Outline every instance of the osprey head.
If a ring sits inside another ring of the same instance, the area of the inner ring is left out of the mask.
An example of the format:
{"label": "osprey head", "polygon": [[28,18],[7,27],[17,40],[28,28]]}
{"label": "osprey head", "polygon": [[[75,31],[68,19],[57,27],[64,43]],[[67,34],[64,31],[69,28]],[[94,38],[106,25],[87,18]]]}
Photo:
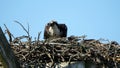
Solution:
{"label": "osprey head", "polygon": [[53,21],[50,21],[47,25],[52,27],[57,26],[58,28],[58,25],[57,21],[51,20]]}

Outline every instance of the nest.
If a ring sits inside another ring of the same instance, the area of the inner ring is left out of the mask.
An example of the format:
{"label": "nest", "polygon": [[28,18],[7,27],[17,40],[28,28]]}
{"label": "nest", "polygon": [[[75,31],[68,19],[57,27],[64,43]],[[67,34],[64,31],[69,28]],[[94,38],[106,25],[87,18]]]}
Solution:
{"label": "nest", "polygon": [[[107,42],[108,43],[102,43],[102,41],[106,41],[106,40],[102,39],[98,40],[92,39],[86,39],[85,40],[86,36],[72,36],[65,38],[53,38],[45,40],[39,40],[40,33],[39,32],[38,37],[35,41],[31,41],[31,38],[29,32],[29,26],[27,31],[22,24],[17,21],[14,21],[19,24],[20,24],[23,29],[24,29],[27,34],[27,36],[15,37],[10,33],[9,29],[8,29],[5,24],[6,29],[6,33],[7,33],[9,37],[9,41],[14,53],[17,58],[19,63],[20,63],[21,68],[31,68],[29,67],[36,68],[43,68],[47,67],[52,68],[50,67],[55,67],[57,63],[67,62],[70,63],[73,61],[89,61],[94,63],[100,68],[100,66],[105,66],[105,68],[111,68],[115,67],[116,68],[120,68],[120,45],[115,41],[111,41],[110,43],[107,39]],[[21,40],[23,39],[25,38],[28,40],[22,42]],[[12,36],[15,39],[13,40],[12,41]],[[50,65],[48,64],[51,63]]]}
{"label": "nest", "polygon": [[[35,66],[41,67],[45,67],[50,66],[48,67],[53,67],[57,64],[56,63],[66,62],[70,62],[69,63],[73,61],[90,61],[94,62],[97,65],[106,65],[108,67],[120,67],[120,47],[118,43],[114,41],[112,42],[107,43],[103,43],[99,42],[102,40],[86,39],[79,37],[72,36],[72,40],[71,37],[65,38],[59,38],[44,40],[29,41],[23,42],[17,41],[17,43],[11,43],[11,46],[14,52],[16,57],[18,58],[20,65],[22,68],[29,67],[37,67]],[[49,63],[51,63],[51,65],[45,65]]]}

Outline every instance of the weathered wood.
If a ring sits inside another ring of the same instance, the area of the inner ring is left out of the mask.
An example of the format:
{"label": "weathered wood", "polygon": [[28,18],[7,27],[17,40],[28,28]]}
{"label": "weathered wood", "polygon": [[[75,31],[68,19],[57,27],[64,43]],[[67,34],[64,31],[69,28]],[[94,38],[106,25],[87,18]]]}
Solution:
{"label": "weathered wood", "polygon": [[20,68],[20,66],[11,48],[2,30],[0,26],[0,52],[2,53],[0,53],[2,56],[4,61],[7,68]]}

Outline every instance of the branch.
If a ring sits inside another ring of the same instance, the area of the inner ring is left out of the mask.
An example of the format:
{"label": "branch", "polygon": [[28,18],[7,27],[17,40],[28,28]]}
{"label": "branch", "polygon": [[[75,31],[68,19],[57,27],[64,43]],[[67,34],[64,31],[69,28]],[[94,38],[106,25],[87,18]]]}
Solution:
{"label": "branch", "polygon": [[24,29],[28,36],[28,40],[30,44],[31,42],[31,38],[29,32],[29,23],[28,26],[28,30],[26,30],[26,29],[20,22],[16,21],[13,21],[17,23]]}
{"label": "branch", "polygon": [[11,33],[5,24],[4,25],[6,29],[6,31],[9,37],[9,42],[12,42],[12,37],[15,38]]}
{"label": "branch", "polygon": [[19,22],[17,21],[13,21],[19,24],[25,31],[29,36],[29,31],[27,31],[23,25]]}

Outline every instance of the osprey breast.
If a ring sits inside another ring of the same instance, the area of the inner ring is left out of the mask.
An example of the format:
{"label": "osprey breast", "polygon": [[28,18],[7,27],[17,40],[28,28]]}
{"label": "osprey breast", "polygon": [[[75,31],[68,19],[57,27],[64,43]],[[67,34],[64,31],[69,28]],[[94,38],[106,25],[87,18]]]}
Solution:
{"label": "osprey breast", "polygon": [[60,36],[60,31],[58,27],[59,26],[53,25],[55,26],[50,26],[48,31],[49,31],[50,36]]}

